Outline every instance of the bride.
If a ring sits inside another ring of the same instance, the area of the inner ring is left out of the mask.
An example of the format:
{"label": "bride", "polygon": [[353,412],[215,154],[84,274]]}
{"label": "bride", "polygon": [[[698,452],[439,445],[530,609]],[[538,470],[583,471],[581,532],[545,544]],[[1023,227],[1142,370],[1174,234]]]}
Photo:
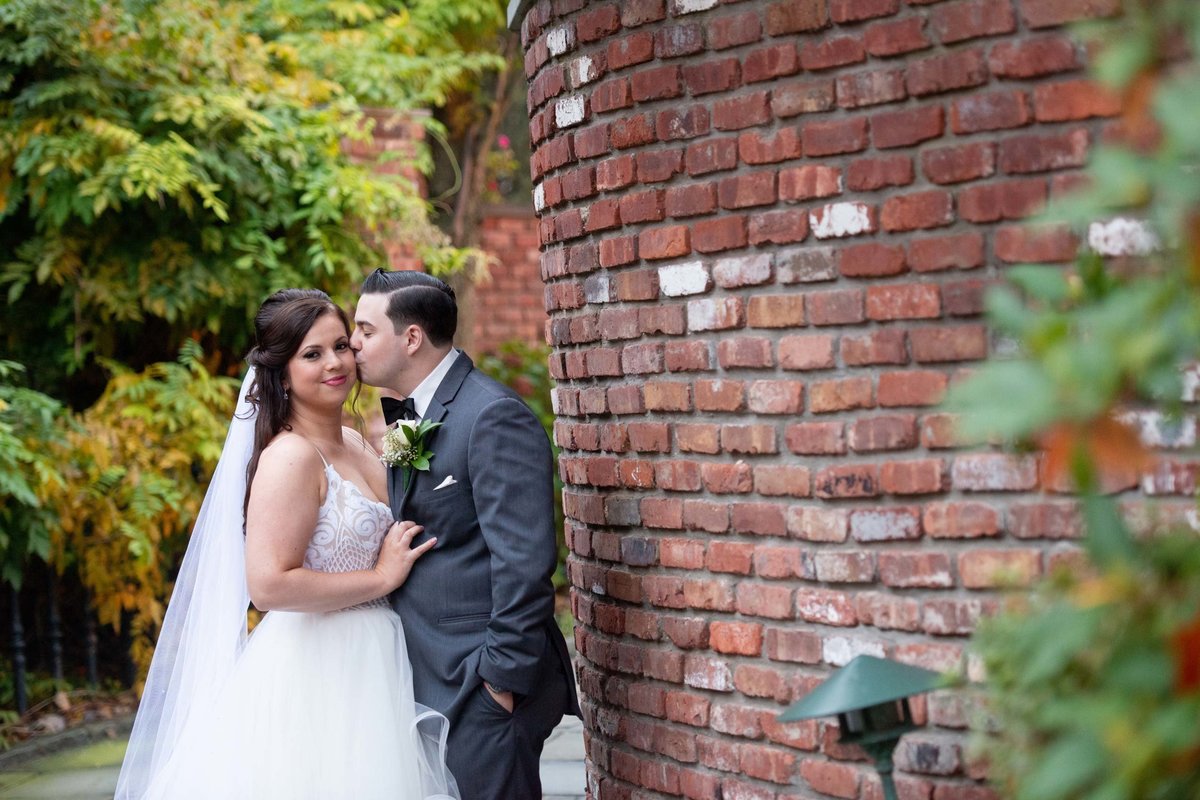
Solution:
{"label": "bride", "polygon": [[[247,800],[422,800],[457,797],[457,788],[444,763],[446,718],[415,704],[402,624],[385,597],[404,582],[415,561],[437,541],[410,547],[419,525],[393,521],[386,503],[385,468],[360,435],[342,425],[342,406],[357,378],[348,320],[322,291],[287,289],[266,299],[255,318],[256,342],[225,446],[196,524],[167,613],[118,783],[116,800],[242,799]],[[267,612],[251,636],[246,636],[248,602]]]}

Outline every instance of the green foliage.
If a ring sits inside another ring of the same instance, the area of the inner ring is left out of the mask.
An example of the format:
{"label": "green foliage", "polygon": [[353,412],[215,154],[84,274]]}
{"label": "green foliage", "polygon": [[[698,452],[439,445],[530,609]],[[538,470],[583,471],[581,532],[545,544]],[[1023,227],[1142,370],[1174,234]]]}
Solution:
{"label": "green foliage", "polygon": [[[447,240],[427,221],[427,207],[410,181],[349,160],[341,142],[362,139],[368,131],[355,96],[333,78],[320,75],[322,54],[304,49],[323,32],[298,30],[289,59],[280,59],[280,42],[268,42],[254,32],[259,9],[246,3],[190,0],[108,5],[96,0],[13,0],[0,5],[0,239],[8,256],[0,271],[10,307],[44,321],[48,312],[62,338],[58,360],[75,369],[94,355],[124,358],[119,345],[156,319],[173,333],[145,361],[168,356],[193,331],[207,331],[239,346],[254,308],[270,291],[285,286],[318,286],[339,295],[382,259],[372,237],[383,231],[440,255]],[[362,53],[374,50],[377,31],[366,31]]]}
{"label": "green foliage", "polygon": [[1162,246],[1141,258],[1115,266],[1086,251],[1069,275],[1055,267],[1021,267],[1010,272],[1012,286],[991,292],[987,306],[993,326],[1020,344],[1020,357],[990,364],[952,396],[950,405],[964,412],[965,431],[973,436],[1018,440],[1034,436],[1056,422],[1088,423],[1110,413],[1117,405],[1139,400],[1176,408],[1181,391],[1180,366],[1194,361],[1200,349],[1200,183],[1200,127],[1194,123],[1200,107],[1200,68],[1194,60],[1165,60],[1164,54],[1200,46],[1200,7],[1187,0],[1158,3],[1126,3],[1122,19],[1091,23],[1080,31],[1095,44],[1094,72],[1116,91],[1124,92],[1126,111],[1121,127],[1124,137],[1096,149],[1088,170],[1089,188],[1053,205],[1045,216],[1046,223],[1069,226],[1085,238],[1090,223],[1122,217],[1140,220]]}
{"label": "green foliage", "polygon": [[1081,32],[1092,41],[1095,73],[1122,94],[1124,112],[1115,137],[1096,151],[1088,170],[1090,188],[1050,209],[1043,222],[1084,232],[1090,223],[1121,217],[1142,221],[1153,245],[1108,261],[1085,251],[1072,269],[1032,266],[1011,270],[1011,285],[988,296],[990,323],[1014,342],[1015,355],[986,365],[950,397],[970,436],[1012,446],[1040,446],[1051,481],[1069,477],[1079,492],[1085,530],[1085,558],[1072,573],[1058,574],[997,617],[982,624],[974,644],[987,670],[986,710],[990,718],[977,738],[978,749],[1005,795],[1024,800],[1181,800],[1200,796],[1200,553],[1194,532],[1151,518],[1145,536],[1133,536],[1105,477],[1144,469],[1150,456],[1120,415],[1129,408],[1181,409],[1182,371],[1200,360],[1200,128],[1200,63],[1179,53],[1200,51],[1200,5],[1184,0],[1126,4],[1123,18],[1091,24]]}
{"label": "green foliage", "polygon": [[519,173],[523,166],[513,149],[511,141],[506,135],[500,135],[494,147],[488,150],[484,160],[484,182],[481,188],[481,200],[486,203],[500,203],[513,194],[513,188],[519,181]]}
{"label": "green foliage", "polygon": [[146,669],[169,590],[169,576],[175,574],[208,480],[217,461],[236,398],[237,380],[211,375],[202,363],[199,346],[192,342],[184,346],[177,362],[156,363],[139,374],[110,361],[113,377],[100,400],[80,416],[59,454],[67,481],[51,499],[56,508],[71,510],[60,515],[50,560],[61,569],[72,565],[92,597],[99,620],[117,628],[128,611],[134,663]]}
{"label": "green foliage", "polygon": [[[69,682],[55,680],[51,675],[42,673],[34,673],[26,675],[26,698],[28,706],[33,706],[51,699],[58,692],[68,690],[70,686]],[[0,709],[13,709],[16,705],[16,688],[13,674],[8,664],[0,672]],[[14,712],[0,711],[0,747],[4,746],[4,725],[19,721],[20,717]],[[12,716],[5,718],[6,713]]]}
{"label": "green foliage", "polygon": [[995,716],[996,731],[981,741],[995,780],[1008,795],[1021,800],[1131,800],[1135,798],[1186,800],[1200,796],[1200,576],[1200,551],[1191,532],[1152,538],[1095,576],[1061,573],[1040,589],[1025,607],[983,623],[975,639],[988,673],[988,711]]}
{"label": "green foliage", "polygon": [[1140,209],[1171,248],[1194,246],[1193,213],[1200,202],[1200,185],[1193,168],[1200,156],[1200,132],[1195,121],[1195,110],[1200,107],[1200,90],[1195,62],[1180,62],[1179,53],[1200,53],[1200,12],[1192,0],[1160,0],[1156,2],[1124,2],[1121,20],[1096,22],[1082,28],[1081,34],[1098,45],[1093,62],[1093,72],[1100,81],[1127,93],[1129,142],[1117,142],[1097,149],[1089,172],[1094,182],[1092,190],[1072,199],[1064,215],[1079,222],[1100,218],[1105,211]]}
{"label": "green foliage", "polygon": [[551,404],[551,394],[554,384],[548,368],[550,349],[543,345],[534,345],[514,340],[502,344],[497,351],[481,358],[478,366],[484,372],[517,392],[540,420],[551,442],[555,463],[554,473],[556,526],[558,543],[559,565],[554,576],[555,587],[561,589],[568,585],[565,567],[567,555],[561,497],[563,486],[557,465],[560,450],[554,442],[554,429],[555,417]]}
{"label": "green foliage", "polygon": [[463,89],[484,74],[503,66],[498,54],[477,44],[486,43],[504,26],[505,4],[496,0],[403,0],[341,0],[261,0],[254,5],[251,26],[268,44],[269,50],[281,64],[294,65],[299,61],[308,62],[316,73],[341,85],[363,105],[391,109],[422,109],[444,105],[453,92]]}
{"label": "green foliage", "polygon": [[390,427],[383,433],[381,459],[389,466],[400,468],[403,476],[402,491],[406,492],[417,471],[428,472],[430,468],[430,460],[436,454],[429,450],[426,441],[429,433],[442,426],[442,423],[428,420],[422,420],[416,423],[402,421],[394,427]]}
{"label": "green foliage", "polygon": [[545,428],[553,441],[553,426],[555,418],[551,403],[551,391],[555,386],[548,367],[550,349],[544,345],[533,345],[513,339],[500,345],[496,352],[486,355],[480,360],[479,367],[485,373],[516,391],[533,411]]}
{"label": "green foliage", "polygon": [[403,240],[440,276],[480,265],[479,253],[449,246],[412,178],[431,163],[423,149],[390,151],[375,164],[360,158],[378,113],[364,114],[366,105],[419,115],[499,63],[490,44],[503,26],[502,2],[254,0],[1,0],[0,11],[0,281],[5,325],[0,334],[0,360],[19,353],[35,392],[15,385],[16,368],[0,361],[0,577],[16,584],[29,556],[48,557],[59,571],[73,565],[92,594],[101,620],[114,626],[131,613],[134,662],[144,666],[178,560],[224,435],[235,387],[217,374],[234,373],[248,345],[253,312],[268,293],[285,286],[317,287],[347,301],[365,273],[384,261],[383,244]]}
{"label": "green foliage", "polygon": [[1083,255],[1077,273],[1069,275],[1055,267],[1029,266],[1016,268],[1009,275],[1013,287],[994,290],[986,300],[992,327],[1020,343],[1022,357],[990,363],[951,396],[951,406],[964,412],[964,432],[972,438],[999,437],[1008,440],[1028,439],[1060,421],[1085,423],[1108,414],[1119,403],[1140,399],[1165,407],[1177,408],[1182,389],[1180,366],[1196,353],[1200,335],[1200,296],[1185,273],[1139,271],[1130,275],[1117,274],[1094,254]]}
{"label": "green foliage", "polygon": [[45,559],[49,552],[51,532],[57,521],[57,510],[47,502],[49,494],[63,486],[63,478],[50,448],[62,441],[63,410],[57,402],[43,394],[18,385],[17,380],[24,371],[23,366],[14,362],[0,360],[0,581],[20,588],[24,568],[31,556]]}

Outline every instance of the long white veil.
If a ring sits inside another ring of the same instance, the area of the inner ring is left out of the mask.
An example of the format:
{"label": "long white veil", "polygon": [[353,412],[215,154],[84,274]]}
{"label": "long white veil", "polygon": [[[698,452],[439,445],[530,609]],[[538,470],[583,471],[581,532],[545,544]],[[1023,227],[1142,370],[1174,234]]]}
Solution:
{"label": "long white veil", "polygon": [[246,398],[256,374],[252,366],[243,382],[222,453],[199,512],[165,616],[119,778],[115,800],[139,800],[171,754],[189,714],[191,699],[215,696],[228,677],[246,641],[249,594],[246,582],[243,528],[247,468],[253,449],[256,409]]}

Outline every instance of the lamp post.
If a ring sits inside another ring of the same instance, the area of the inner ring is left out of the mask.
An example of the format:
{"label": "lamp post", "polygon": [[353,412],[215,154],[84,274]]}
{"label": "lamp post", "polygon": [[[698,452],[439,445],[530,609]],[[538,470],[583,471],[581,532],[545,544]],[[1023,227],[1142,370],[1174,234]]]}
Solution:
{"label": "lamp post", "polygon": [[936,689],[945,682],[942,675],[929,670],[867,655],[859,655],[803,698],[786,709],[778,718],[781,723],[836,715],[841,732],[840,742],[859,746],[870,755],[880,776],[885,800],[897,800],[893,777],[892,753],[901,735],[916,728],[912,721],[907,697]]}

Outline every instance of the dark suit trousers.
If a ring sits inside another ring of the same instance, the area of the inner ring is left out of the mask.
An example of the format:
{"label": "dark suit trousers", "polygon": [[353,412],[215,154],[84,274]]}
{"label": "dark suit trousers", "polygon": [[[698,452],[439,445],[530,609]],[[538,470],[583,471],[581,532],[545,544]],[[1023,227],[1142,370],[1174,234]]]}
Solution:
{"label": "dark suit trousers", "polygon": [[519,697],[511,714],[494,700],[482,684],[476,688],[450,723],[447,760],[461,793],[462,800],[538,800],[542,797],[539,764],[544,742],[562,718],[564,709],[569,705],[569,684],[558,659],[546,659],[548,673],[535,694]]}

